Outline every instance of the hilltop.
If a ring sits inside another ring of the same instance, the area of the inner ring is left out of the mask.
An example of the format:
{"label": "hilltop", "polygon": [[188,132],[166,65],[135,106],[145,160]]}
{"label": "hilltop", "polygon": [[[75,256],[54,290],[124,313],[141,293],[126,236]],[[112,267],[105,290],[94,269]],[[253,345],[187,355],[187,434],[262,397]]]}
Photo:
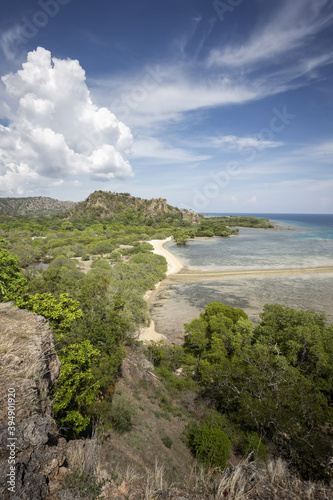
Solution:
{"label": "hilltop", "polygon": [[0,214],[16,216],[31,216],[35,217],[47,215],[53,215],[64,212],[73,208],[77,203],[70,201],[61,201],[47,197],[38,196],[40,197],[32,197],[16,198],[12,197],[4,198],[0,198]]}
{"label": "hilltop", "polygon": [[78,203],[70,201],[61,201],[46,197],[4,198],[0,198],[0,215],[11,216],[28,216],[32,217],[49,216],[60,214],[64,214],[64,218],[68,220],[89,219],[116,220],[123,223],[130,223],[134,221],[150,225],[156,223],[162,222],[166,225],[176,222],[187,222],[190,224],[200,224],[200,219],[198,215],[191,211],[174,207],[168,204],[166,199],[162,198],[144,199],[132,196],[128,193],[117,193],[107,192],[99,190],[90,194],[86,200]]}
{"label": "hilltop", "polygon": [[168,204],[166,199],[160,198],[147,200],[132,196],[128,193],[116,193],[101,191],[102,190],[91,193],[86,200],[75,205],[69,214],[68,219],[88,218],[95,219],[108,219],[121,218],[129,222],[134,219],[144,223],[152,224],[158,222],[171,223],[177,220],[182,221],[186,221],[192,224],[200,224],[200,219],[198,215],[191,211],[174,207]]}

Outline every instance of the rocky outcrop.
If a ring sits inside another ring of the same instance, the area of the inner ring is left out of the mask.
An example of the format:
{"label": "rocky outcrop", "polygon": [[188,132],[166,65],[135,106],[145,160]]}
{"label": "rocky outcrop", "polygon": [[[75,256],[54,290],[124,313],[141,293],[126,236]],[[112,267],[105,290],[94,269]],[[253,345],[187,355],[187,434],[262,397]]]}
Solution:
{"label": "rocky outcrop", "polygon": [[149,210],[152,211],[163,212],[165,213],[169,211],[166,199],[159,198],[157,199],[153,199],[149,200],[150,202]]}
{"label": "rocky outcrop", "polygon": [[195,225],[200,224],[200,219],[199,215],[189,210],[184,209],[180,211],[181,219],[184,220],[188,221]]}
{"label": "rocky outcrop", "polygon": [[9,303],[0,303],[0,429],[0,495],[1,499],[39,500],[46,499],[50,493],[50,484],[57,491],[54,481],[60,486],[59,480],[65,471],[66,461],[65,451],[67,444],[64,439],[58,440],[56,425],[51,416],[51,404],[49,392],[59,376],[60,362],[55,352],[52,334],[45,319],[30,312],[18,309]]}
{"label": "rocky outcrop", "polygon": [[[0,303],[0,340],[1,344],[0,359],[0,397],[2,402],[6,400],[8,387],[14,387],[16,395],[16,416],[17,422],[23,422],[33,415],[38,414],[48,418],[51,414],[48,393],[59,376],[60,362],[55,352],[54,347],[53,337],[46,320],[42,317],[24,310],[17,309],[10,303]],[[0,422],[7,421],[6,410],[2,403],[0,410]]]}

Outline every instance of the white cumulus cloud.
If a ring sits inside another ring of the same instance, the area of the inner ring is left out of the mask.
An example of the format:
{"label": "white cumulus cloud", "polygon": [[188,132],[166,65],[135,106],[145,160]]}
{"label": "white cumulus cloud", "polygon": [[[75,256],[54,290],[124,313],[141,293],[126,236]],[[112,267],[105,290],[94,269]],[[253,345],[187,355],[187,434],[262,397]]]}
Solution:
{"label": "white cumulus cloud", "polygon": [[2,77],[7,107],[6,119],[10,124],[0,125],[0,193],[17,194],[31,193],[40,186],[59,185],[60,180],[86,177],[95,180],[105,181],[115,178],[125,178],[133,175],[130,163],[126,158],[133,141],[130,129],[123,123],[106,107],[98,108],[92,101],[85,79],[85,72],[77,60],[51,58],[51,52],[39,46],[35,51],[29,52],[27,60],[17,72],[8,74]]}

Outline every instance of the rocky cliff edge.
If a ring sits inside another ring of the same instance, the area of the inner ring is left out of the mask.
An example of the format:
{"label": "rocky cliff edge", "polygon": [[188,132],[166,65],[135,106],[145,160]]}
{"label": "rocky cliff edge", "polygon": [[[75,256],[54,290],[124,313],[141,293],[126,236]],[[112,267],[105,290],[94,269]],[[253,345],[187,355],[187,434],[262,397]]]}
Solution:
{"label": "rocky cliff edge", "polygon": [[52,488],[57,491],[57,481],[66,467],[65,448],[67,444],[64,439],[58,439],[56,426],[51,416],[51,404],[49,392],[59,376],[60,362],[54,350],[53,338],[47,323],[43,317],[15,308],[11,303],[0,303],[0,310],[0,497],[4,499],[37,500],[52,497]]}

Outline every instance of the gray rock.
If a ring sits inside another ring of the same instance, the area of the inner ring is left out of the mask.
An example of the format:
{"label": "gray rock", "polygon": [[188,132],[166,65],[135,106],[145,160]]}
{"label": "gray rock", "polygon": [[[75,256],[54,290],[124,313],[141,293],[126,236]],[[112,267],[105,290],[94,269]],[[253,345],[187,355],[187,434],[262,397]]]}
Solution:
{"label": "gray rock", "polygon": [[142,368],[146,370],[153,371],[154,371],[154,367],[153,363],[152,363],[146,359],[144,359],[141,363]]}

